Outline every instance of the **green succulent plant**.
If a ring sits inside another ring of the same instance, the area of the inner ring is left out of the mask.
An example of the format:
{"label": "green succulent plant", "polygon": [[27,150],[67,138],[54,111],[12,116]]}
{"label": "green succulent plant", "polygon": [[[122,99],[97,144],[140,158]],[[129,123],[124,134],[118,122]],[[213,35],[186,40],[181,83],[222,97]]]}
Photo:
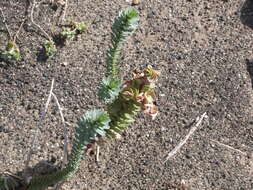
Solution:
{"label": "green succulent plant", "polygon": [[119,94],[121,90],[121,81],[119,79],[115,79],[111,77],[106,77],[104,78],[103,78],[100,84],[100,88],[98,92],[98,94],[105,102],[109,103],[113,101]]}
{"label": "green succulent plant", "polygon": [[75,22],[73,21],[71,22],[74,27],[77,31],[78,33],[82,33],[83,32],[87,29],[87,25],[83,22]]}
{"label": "green succulent plant", "polygon": [[0,52],[0,57],[5,60],[9,60],[20,61],[21,59],[20,51],[18,47],[14,41],[8,41],[7,45],[6,46],[5,50]]}
{"label": "green succulent plant", "polygon": [[69,161],[65,168],[54,173],[49,175],[37,177],[33,178],[28,186],[28,190],[43,190],[49,186],[73,176],[78,169],[80,163],[83,158],[85,148],[90,144],[95,143],[101,137],[107,135],[105,130],[109,128],[109,124],[110,120],[109,115],[105,111],[99,110],[93,110],[85,113],[77,123],[78,126],[76,130],[73,146]]}
{"label": "green succulent plant", "polygon": [[44,48],[45,54],[48,58],[52,58],[55,54],[57,51],[57,49],[54,41],[50,40],[46,40],[43,46]]}
{"label": "green succulent plant", "polygon": [[60,32],[60,36],[64,39],[72,40],[79,34],[83,32],[87,29],[87,25],[85,23],[81,22],[68,21],[70,22],[69,27],[64,27],[62,32]]}
{"label": "green succulent plant", "polygon": [[[124,11],[119,14],[114,21],[112,28],[112,39],[110,47],[107,54],[107,75],[101,81],[98,94],[102,100],[106,101],[106,106],[105,110],[94,110],[86,112],[77,123],[74,141],[70,156],[67,165],[63,168],[51,174],[32,178],[30,182],[25,185],[28,190],[43,190],[52,185],[67,179],[75,174],[79,167],[81,161],[84,157],[84,151],[89,149],[92,145],[98,144],[103,137],[114,138],[119,137],[122,131],[130,124],[134,121],[134,116],[142,110],[154,119],[158,112],[157,108],[154,104],[155,93],[154,88],[159,76],[160,72],[149,66],[142,72],[136,71],[138,70],[133,71],[133,77],[129,80],[123,81],[120,79],[119,68],[119,57],[124,43],[129,35],[133,33],[137,26],[139,15],[137,11],[131,8]],[[0,190],[5,189],[5,187],[17,187],[19,184],[3,178],[0,178]]]}

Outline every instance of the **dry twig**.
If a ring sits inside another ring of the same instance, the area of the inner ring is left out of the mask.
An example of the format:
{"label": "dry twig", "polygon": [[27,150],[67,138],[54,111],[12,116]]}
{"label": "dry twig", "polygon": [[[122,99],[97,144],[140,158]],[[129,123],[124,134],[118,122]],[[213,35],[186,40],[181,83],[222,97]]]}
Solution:
{"label": "dry twig", "polygon": [[[64,134],[64,153],[63,162],[62,166],[63,166],[67,163],[68,157],[68,134],[66,124],[63,113],[62,114],[62,109],[59,103],[57,96],[53,93],[52,94],[52,95],[54,99],[55,100],[60,113],[61,118],[63,126]],[[62,182],[57,184],[56,183],[55,190],[59,190],[65,181]]]}
{"label": "dry twig", "polygon": [[38,135],[38,131],[44,120],[49,106],[49,102],[50,103],[53,92],[54,80],[53,78],[51,85],[50,91],[48,97],[47,102],[46,102],[44,110],[43,110],[40,118],[39,127],[36,128],[32,141],[32,145],[28,153],[26,162],[25,163],[25,170],[26,172],[29,166],[29,163],[31,159],[31,157],[35,144],[35,143],[37,140]]}
{"label": "dry twig", "polygon": [[16,40],[21,29],[23,25],[26,20],[27,19],[24,19],[21,24],[13,39],[14,42],[16,42]]}
{"label": "dry twig", "polygon": [[68,4],[68,0],[65,0],[64,11],[63,12],[62,21],[65,21],[65,18],[67,10]]}
{"label": "dry twig", "polygon": [[239,153],[242,155],[247,156],[247,153],[242,151],[238,149],[236,149],[228,145],[222,143],[215,140],[210,139],[210,141],[214,142],[215,143],[228,149]]}
{"label": "dry twig", "polygon": [[99,162],[99,158],[100,146],[98,144],[96,147],[96,162]]}
{"label": "dry twig", "polygon": [[8,34],[10,38],[11,40],[12,38],[12,36],[11,31],[10,31],[8,26],[6,22],[6,18],[3,12],[2,8],[0,8],[1,13],[3,18],[3,21],[7,30]]}
{"label": "dry twig", "polygon": [[48,39],[50,41],[52,41],[52,37],[51,39],[50,35],[48,35],[48,34],[41,26],[34,22],[34,20],[33,16],[34,10],[36,3],[36,1],[34,0],[32,6],[31,13],[30,14],[31,22],[41,30]]}
{"label": "dry twig", "polygon": [[64,151],[63,164],[64,166],[67,162],[68,158],[67,159],[68,153],[68,134],[66,125],[63,113],[62,114],[62,109],[60,105],[56,95],[53,92],[52,95],[54,99],[55,100],[59,110],[62,121],[64,133]]}
{"label": "dry twig", "polygon": [[206,111],[205,113],[200,116],[202,117],[197,117],[195,121],[196,121],[196,125],[191,128],[189,132],[181,142],[169,153],[164,162],[164,163],[168,161],[167,160],[171,159],[181,148],[193,134],[197,129],[200,125],[206,115]]}

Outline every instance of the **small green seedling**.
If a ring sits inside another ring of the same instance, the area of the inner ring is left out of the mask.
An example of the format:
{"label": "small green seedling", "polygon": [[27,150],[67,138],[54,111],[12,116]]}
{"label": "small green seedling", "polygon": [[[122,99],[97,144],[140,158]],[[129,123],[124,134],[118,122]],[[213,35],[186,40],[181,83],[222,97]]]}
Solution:
{"label": "small green seedling", "polygon": [[64,28],[62,32],[60,32],[60,37],[65,40],[68,39],[73,40],[75,37],[76,33],[75,29],[74,31],[69,28]]}
{"label": "small green seedling", "polygon": [[62,32],[60,32],[60,37],[65,40],[72,40],[79,34],[83,32],[87,29],[87,25],[86,24],[82,22],[78,22],[70,21],[70,25],[69,23],[68,27],[64,27]]}
{"label": "small green seedling", "polygon": [[0,57],[5,60],[9,60],[20,61],[21,59],[20,51],[17,45],[14,41],[8,41],[7,46],[6,44],[5,50],[0,52]]}
{"label": "small green seedling", "polygon": [[77,32],[77,33],[81,33],[85,31],[87,29],[87,25],[85,23],[81,22],[72,22],[74,27],[76,28]]}
{"label": "small green seedling", "polygon": [[33,11],[35,7],[35,0],[34,3],[32,5],[32,9],[30,17],[31,18],[31,22],[43,33],[46,38],[45,43],[44,41],[43,48],[44,52],[43,52],[47,58],[52,58],[55,54],[57,51],[56,45],[51,36],[38,24],[34,21],[33,16],[33,12],[35,11]]}
{"label": "small green seedling", "polygon": [[57,51],[57,49],[54,41],[50,40],[46,40],[43,46],[44,48],[45,54],[48,58],[52,58],[55,54]]}
{"label": "small green seedling", "polygon": [[6,61],[19,61],[21,60],[21,56],[19,48],[16,43],[16,40],[18,36],[18,34],[22,27],[25,21],[25,20],[22,22],[19,28],[14,37],[12,35],[6,22],[6,19],[3,12],[1,8],[0,9],[3,19],[4,24],[5,22],[5,26],[9,35],[9,40],[6,45],[5,50],[0,50],[0,58],[1,58]]}

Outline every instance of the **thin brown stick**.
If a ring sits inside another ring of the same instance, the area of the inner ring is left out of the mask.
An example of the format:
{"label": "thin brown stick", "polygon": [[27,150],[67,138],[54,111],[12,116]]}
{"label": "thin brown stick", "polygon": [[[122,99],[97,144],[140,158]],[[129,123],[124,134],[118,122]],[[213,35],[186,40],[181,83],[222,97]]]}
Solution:
{"label": "thin brown stick", "polygon": [[175,156],[175,155],[187,141],[194,133],[198,128],[206,115],[206,111],[205,113],[200,116],[202,117],[197,117],[195,121],[196,121],[196,125],[191,128],[189,132],[181,142],[170,152],[169,153],[167,157],[165,159],[164,163],[166,162],[174,156]]}
{"label": "thin brown stick", "polygon": [[32,146],[31,146],[29,151],[27,157],[25,164],[25,170],[26,172],[29,166],[29,163],[31,159],[31,157],[35,144],[36,140],[37,142],[38,132],[41,125],[42,127],[42,124],[45,118],[49,105],[52,96],[54,83],[54,79],[52,79],[51,86],[47,101],[45,105],[45,107],[41,114],[39,125],[36,129],[32,140]]}
{"label": "thin brown stick", "polygon": [[64,151],[63,164],[64,166],[67,162],[68,158],[68,134],[66,125],[63,113],[62,114],[62,109],[59,103],[57,96],[53,93],[52,94],[52,95],[54,99],[55,100],[59,110],[62,122],[64,133]]}
{"label": "thin brown stick", "polygon": [[12,36],[11,31],[10,31],[8,26],[6,22],[6,18],[3,12],[2,8],[0,8],[1,13],[3,18],[3,21],[7,30],[8,34],[10,39],[12,40]]}
{"label": "thin brown stick", "polygon": [[228,145],[222,143],[215,140],[210,139],[210,141],[214,142],[215,143],[228,149],[239,153],[242,155],[247,156],[248,154],[247,153],[242,151],[238,149],[236,149]]}
{"label": "thin brown stick", "polygon": [[34,20],[33,15],[36,2],[35,0],[34,0],[32,6],[31,13],[30,14],[31,22],[41,30],[49,41],[52,41],[52,38],[50,36],[41,26],[34,22]]}
{"label": "thin brown stick", "polygon": [[19,33],[23,25],[26,20],[27,19],[24,19],[21,24],[13,39],[14,44],[15,43]]}

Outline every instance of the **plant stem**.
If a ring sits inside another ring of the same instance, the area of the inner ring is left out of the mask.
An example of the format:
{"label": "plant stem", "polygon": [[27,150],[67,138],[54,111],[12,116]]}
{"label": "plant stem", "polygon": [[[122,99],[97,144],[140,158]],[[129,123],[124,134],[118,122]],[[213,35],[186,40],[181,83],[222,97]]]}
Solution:
{"label": "plant stem", "polygon": [[82,142],[81,144],[77,138],[74,143],[72,152],[71,153],[69,162],[66,166],[66,167],[52,174],[48,174],[50,175],[36,177],[32,179],[29,185],[28,190],[43,190],[47,188],[48,186],[53,185],[63,180],[65,180],[75,174],[78,169],[79,166],[82,159],[85,145]]}

